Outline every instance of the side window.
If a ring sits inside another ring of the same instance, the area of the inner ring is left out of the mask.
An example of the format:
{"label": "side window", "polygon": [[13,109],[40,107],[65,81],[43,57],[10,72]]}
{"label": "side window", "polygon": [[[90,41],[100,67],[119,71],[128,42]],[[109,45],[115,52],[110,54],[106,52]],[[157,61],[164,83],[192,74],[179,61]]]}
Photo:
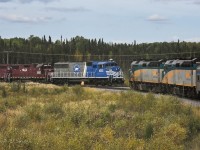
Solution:
{"label": "side window", "polygon": [[97,68],[97,65],[93,65],[93,68]]}

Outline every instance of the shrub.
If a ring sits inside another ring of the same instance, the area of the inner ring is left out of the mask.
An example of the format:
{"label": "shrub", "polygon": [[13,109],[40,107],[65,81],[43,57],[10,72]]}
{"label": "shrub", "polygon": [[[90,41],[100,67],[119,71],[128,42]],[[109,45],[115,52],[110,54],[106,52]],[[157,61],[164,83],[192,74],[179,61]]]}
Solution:
{"label": "shrub", "polygon": [[43,115],[41,106],[37,104],[33,104],[30,106],[26,107],[25,112],[26,110],[27,115],[32,119],[30,120],[36,121],[40,121],[38,122],[42,121],[43,118],[44,120],[44,116]]}
{"label": "shrub", "polygon": [[12,82],[11,85],[11,91],[14,92],[19,92],[21,88],[21,82]]}
{"label": "shrub", "polygon": [[187,126],[188,126],[189,133],[189,137],[190,137],[197,134],[200,130],[200,122],[199,118],[193,115],[189,116],[190,118],[189,117],[189,122]]}
{"label": "shrub", "polygon": [[5,103],[0,103],[0,113],[2,113],[6,111],[6,108]]}
{"label": "shrub", "polygon": [[1,115],[0,113],[0,130],[3,130],[1,129],[7,126],[7,116],[5,115]]}
{"label": "shrub", "polygon": [[62,105],[57,102],[52,102],[54,103],[47,104],[44,109],[45,113],[54,115],[59,116],[63,116],[64,115],[64,111],[62,107]]}
{"label": "shrub", "polygon": [[75,127],[79,127],[84,119],[85,119],[84,116],[83,112],[75,112],[72,114],[71,114],[70,118],[71,116],[71,121],[74,125]]}
{"label": "shrub", "polygon": [[21,115],[16,117],[15,122],[15,123],[18,128],[23,128],[27,127],[31,120],[30,116],[26,115],[28,114],[23,114]]}
{"label": "shrub", "polygon": [[117,108],[116,104],[110,104],[108,105],[108,109],[110,112],[114,112]]}
{"label": "shrub", "polygon": [[7,93],[5,89],[5,87],[3,87],[2,90],[2,97],[5,98],[7,97]]}
{"label": "shrub", "polygon": [[83,100],[83,95],[85,91],[84,92],[84,88],[83,88],[79,85],[75,85],[77,86],[72,87],[72,92],[73,92],[75,96],[75,100],[79,100],[77,101]]}
{"label": "shrub", "polygon": [[153,134],[153,125],[150,123],[148,123],[145,129],[145,137],[146,139],[150,139]]}
{"label": "shrub", "polygon": [[161,149],[159,148],[166,149],[172,149],[170,150],[177,149],[183,149],[184,143],[185,138],[186,140],[186,129],[182,127],[178,124],[176,123],[174,123],[164,127],[151,138],[149,145],[150,146],[149,149]]}
{"label": "shrub", "polygon": [[34,148],[34,144],[27,133],[25,131],[21,131],[15,128],[11,128],[13,129],[5,130],[3,133],[3,137],[1,139],[0,145],[2,149],[8,150],[21,149],[21,150],[24,149],[30,150]]}

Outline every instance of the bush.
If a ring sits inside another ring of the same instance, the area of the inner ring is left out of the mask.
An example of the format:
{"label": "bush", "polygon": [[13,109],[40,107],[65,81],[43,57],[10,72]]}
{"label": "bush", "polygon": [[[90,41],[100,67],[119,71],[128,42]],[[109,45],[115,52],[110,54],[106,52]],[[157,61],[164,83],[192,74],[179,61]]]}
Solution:
{"label": "bush", "polygon": [[71,121],[74,125],[75,127],[79,127],[84,119],[85,119],[83,112],[74,112],[74,113],[70,115],[71,119]]}
{"label": "bush", "polygon": [[14,92],[19,92],[21,88],[21,82],[12,82],[11,85],[11,91]]}
{"label": "bush", "polygon": [[0,113],[0,130],[1,130],[5,127],[7,126],[7,116],[5,115],[1,115]]}
{"label": "bush", "polygon": [[25,110],[29,118],[30,116],[31,120],[38,122],[42,121],[44,118],[41,106],[37,104],[32,104],[32,105],[27,107]]}
{"label": "bush", "polygon": [[4,87],[2,89],[2,97],[5,98],[7,97],[7,93]]}
{"label": "bush", "polygon": [[6,107],[4,103],[1,103],[0,106],[0,113],[6,112]]}
{"label": "bush", "polygon": [[79,85],[75,85],[77,86],[72,87],[72,91],[74,95],[75,100],[79,100],[77,101],[83,100],[84,92],[85,92],[84,89],[85,88],[83,88]]}
{"label": "bush", "polygon": [[44,109],[45,113],[58,116],[63,116],[64,115],[64,111],[62,107],[62,105],[57,102],[55,102],[53,103],[47,104]]}
{"label": "bush", "polygon": [[17,116],[17,118],[15,120],[15,125],[19,128],[23,128],[28,127],[28,125],[31,121],[30,115],[29,117],[27,114],[23,114],[19,116]]}
{"label": "bush", "polygon": [[12,129],[6,130],[3,132],[3,136],[0,140],[3,142],[0,142],[0,147],[3,149],[8,150],[21,149],[19,150],[25,149],[30,150],[34,148],[34,144],[28,135],[30,135],[25,132],[26,131],[21,131],[14,128]]}
{"label": "bush", "polygon": [[145,137],[146,139],[150,139],[152,137],[153,133],[153,125],[150,123],[148,123],[145,130]]}

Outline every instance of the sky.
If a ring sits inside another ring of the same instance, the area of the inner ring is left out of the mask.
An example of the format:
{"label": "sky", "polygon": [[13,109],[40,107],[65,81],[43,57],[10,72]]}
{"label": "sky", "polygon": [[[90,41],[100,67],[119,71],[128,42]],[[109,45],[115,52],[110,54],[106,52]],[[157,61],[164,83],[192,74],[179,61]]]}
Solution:
{"label": "sky", "polygon": [[82,36],[88,39],[101,38],[106,42],[127,43],[132,43],[135,41],[138,43],[165,42],[179,41],[200,42],[200,0],[0,0],[0,34],[1,38],[11,38],[15,37],[28,38],[32,35],[40,37],[47,36],[45,37],[51,36],[52,40],[60,40],[60,37],[70,39],[76,36]]}

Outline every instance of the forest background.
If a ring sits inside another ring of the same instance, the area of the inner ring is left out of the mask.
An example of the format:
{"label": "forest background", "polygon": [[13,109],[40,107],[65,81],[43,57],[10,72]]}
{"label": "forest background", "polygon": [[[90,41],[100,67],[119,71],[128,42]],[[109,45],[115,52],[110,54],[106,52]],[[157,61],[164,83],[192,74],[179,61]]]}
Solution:
{"label": "forest background", "polygon": [[143,43],[137,43],[136,40],[131,43],[116,43],[106,42],[102,39],[87,39],[81,36],[77,36],[70,39],[64,38],[61,35],[60,39],[53,42],[51,36],[46,37],[45,35],[41,38],[37,36],[31,35],[28,39],[15,37],[16,38],[5,39],[0,37],[0,63],[4,64],[8,63],[13,64],[19,64],[42,63],[47,63],[52,64],[56,62],[67,61],[80,61],[103,60],[107,60],[111,58],[113,59],[123,68],[124,72],[128,72],[131,62],[135,60],[156,60],[165,59],[163,60],[172,59],[185,59],[200,58],[200,43],[192,42],[179,41],[165,42]]}

